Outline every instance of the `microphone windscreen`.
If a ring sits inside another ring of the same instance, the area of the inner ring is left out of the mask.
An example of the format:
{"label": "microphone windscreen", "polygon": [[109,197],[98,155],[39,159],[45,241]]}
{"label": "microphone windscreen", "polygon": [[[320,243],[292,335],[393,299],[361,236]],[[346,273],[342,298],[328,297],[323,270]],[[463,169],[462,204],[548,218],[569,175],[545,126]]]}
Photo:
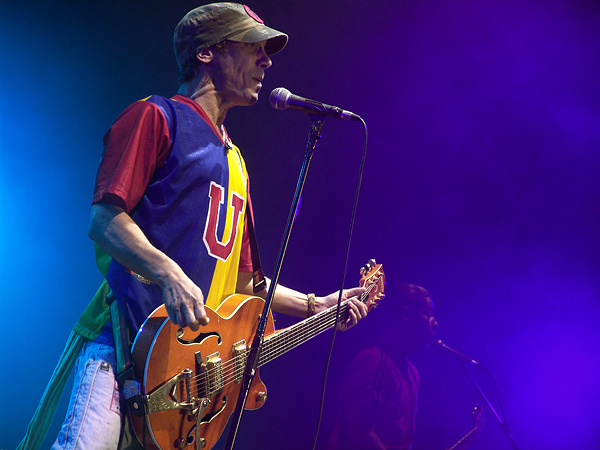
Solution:
{"label": "microphone windscreen", "polygon": [[283,87],[280,87],[273,90],[270,95],[270,102],[273,108],[280,110],[286,109],[288,106],[288,102],[290,95],[291,97],[291,92]]}

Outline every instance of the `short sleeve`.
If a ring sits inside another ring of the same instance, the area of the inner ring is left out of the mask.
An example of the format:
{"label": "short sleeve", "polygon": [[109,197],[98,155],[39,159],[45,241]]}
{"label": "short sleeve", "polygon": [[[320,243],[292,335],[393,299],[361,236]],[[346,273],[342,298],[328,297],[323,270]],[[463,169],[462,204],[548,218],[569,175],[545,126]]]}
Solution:
{"label": "short sleeve", "polygon": [[113,204],[122,208],[129,213],[141,199],[156,170],[162,166],[168,157],[170,149],[170,139],[167,121],[162,112],[155,104],[142,100],[131,105],[121,114],[104,136],[104,150],[97,173],[92,204],[103,202]]}

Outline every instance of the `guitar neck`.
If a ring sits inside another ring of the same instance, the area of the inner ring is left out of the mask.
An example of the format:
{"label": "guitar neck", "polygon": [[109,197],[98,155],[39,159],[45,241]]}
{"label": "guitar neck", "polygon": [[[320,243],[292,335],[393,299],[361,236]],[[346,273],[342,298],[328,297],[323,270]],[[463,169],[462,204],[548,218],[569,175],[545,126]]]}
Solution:
{"label": "guitar neck", "polygon": [[[264,365],[321,333],[334,325],[336,321],[337,305],[336,305],[265,338],[259,358],[258,367]],[[344,300],[340,306],[339,321],[343,321],[347,316],[349,300]],[[369,286],[366,292],[359,297],[362,302],[367,298],[373,286]]]}

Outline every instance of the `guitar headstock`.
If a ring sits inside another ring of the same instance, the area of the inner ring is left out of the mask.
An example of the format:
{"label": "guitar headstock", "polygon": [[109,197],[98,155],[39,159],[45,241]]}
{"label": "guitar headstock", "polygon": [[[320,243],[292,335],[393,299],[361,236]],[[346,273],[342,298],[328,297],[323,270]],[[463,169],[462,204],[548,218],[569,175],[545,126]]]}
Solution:
{"label": "guitar headstock", "polygon": [[361,277],[359,285],[366,288],[366,292],[361,296],[361,300],[368,306],[369,311],[378,306],[379,301],[385,297],[385,275],[381,264],[376,263],[375,259],[370,259],[360,270]]}

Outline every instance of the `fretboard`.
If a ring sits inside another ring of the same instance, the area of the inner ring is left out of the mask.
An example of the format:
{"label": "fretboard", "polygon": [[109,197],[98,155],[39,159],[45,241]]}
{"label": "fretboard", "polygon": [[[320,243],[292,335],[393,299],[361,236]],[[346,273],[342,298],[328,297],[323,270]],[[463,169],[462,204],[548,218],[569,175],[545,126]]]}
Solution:
{"label": "fretboard", "polygon": [[[275,359],[290,350],[298,346],[333,326],[335,322],[337,309],[337,305],[284,329],[265,338],[259,358],[258,365],[260,367]],[[339,322],[343,321],[347,318],[348,304],[351,300],[346,300],[341,303],[340,307]],[[376,286],[372,284],[367,289],[359,298],[363,303],[368,297],[371,291]]]}
{"label": "fretboard", "polygon": [[[262,366],[275,359],[288,351],[293,349],[333,326],[335,321],[337,306],[330,308],[265,338],[259,358],[258,367]],[[345,319],[348,307],[349,300],[345,300],[340,306],[340,321]]]}

